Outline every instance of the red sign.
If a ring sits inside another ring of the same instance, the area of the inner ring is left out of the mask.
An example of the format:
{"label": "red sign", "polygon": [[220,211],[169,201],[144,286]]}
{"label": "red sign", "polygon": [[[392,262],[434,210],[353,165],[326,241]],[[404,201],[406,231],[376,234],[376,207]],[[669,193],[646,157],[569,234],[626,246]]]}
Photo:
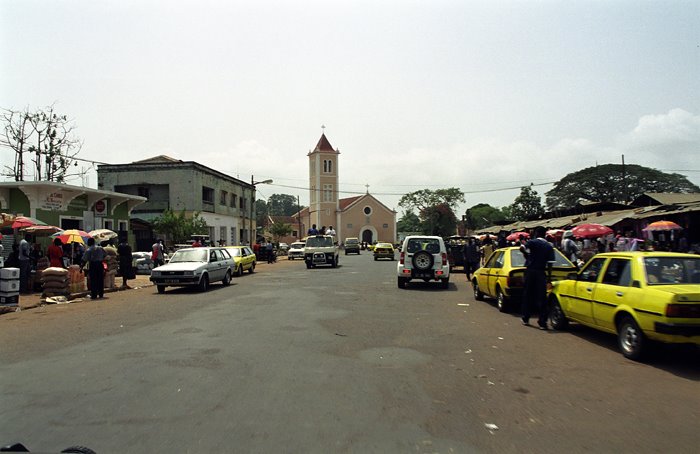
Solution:
{"label": "red sign", "polygon": [[95,213],[98,214],[105,214],[106,208],[106,204],[104,200],[98,200],[95,204]]}

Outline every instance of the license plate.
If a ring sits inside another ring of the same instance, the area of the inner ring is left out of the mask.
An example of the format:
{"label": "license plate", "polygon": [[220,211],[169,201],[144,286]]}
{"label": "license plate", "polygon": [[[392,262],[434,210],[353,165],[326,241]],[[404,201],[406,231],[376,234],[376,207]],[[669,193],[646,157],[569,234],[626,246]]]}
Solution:
{"label": "license plate", "polygon": [[433,278],[433,275],[430,273],[417,273],[416,272],[415,277],[420,278]]}
{"label": "license plate", "polygon": [[179,283],[179,280],[177,279],[165,279],[164,283]]}

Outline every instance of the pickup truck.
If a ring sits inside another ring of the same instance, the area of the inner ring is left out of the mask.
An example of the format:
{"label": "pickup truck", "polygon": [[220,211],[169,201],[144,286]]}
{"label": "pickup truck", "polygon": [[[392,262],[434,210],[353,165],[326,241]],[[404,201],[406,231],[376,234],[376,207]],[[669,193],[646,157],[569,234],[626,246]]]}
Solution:
{"label": "pickup truck", "polygon": [[319,265],[329,265],[334,268],[337,267],[339,259],[339,249],[335,242],[333,237],[328,235],[317,235],[307,237],[304,252],[304,257],[307,269],[315,267]]}

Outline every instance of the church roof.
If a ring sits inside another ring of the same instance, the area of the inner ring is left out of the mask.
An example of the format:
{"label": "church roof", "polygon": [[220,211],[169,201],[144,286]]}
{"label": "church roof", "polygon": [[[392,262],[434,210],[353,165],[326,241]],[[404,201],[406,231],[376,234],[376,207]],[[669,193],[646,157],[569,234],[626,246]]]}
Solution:
{"label": "church roof", "polygon": [[177,159],[164,155],[156,156],[142,160],[132,162],[135,164],[138,163],[138,164],[155,163],[165,163],[184,162],[181,160]]}
{"label": "church roof", "polygon": [[319,140],[316,146],[312,152],[326,152],[337,153],[337,151],[333,149],[333,148],[326,137],[324,133],[322,133],[322,135]]}
{"label": "church roof", "polygon": [[346,208],[357,200],[361,198],[363,196],[355,196],[353,197],[339,199],[339,206],[340,210],[345,210]]}

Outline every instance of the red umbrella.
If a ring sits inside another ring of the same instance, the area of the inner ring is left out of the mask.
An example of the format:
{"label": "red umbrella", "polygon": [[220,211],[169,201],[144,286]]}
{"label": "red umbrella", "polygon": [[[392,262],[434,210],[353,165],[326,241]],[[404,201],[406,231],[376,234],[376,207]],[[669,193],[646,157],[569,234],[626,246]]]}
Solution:
{"label": "red umbrella", "polygon": [[565,230],[561,229],[552,229],[546,231],[546,235],[550,235],[556,237],[560,237],[564,235]]}
{"label": "red umbrella", "polygon": [[530,235],[529,233],[525,232],[514,232],[507,236],[506,239],[508,241],[514,241],[519,240],[521,236],[526,237],[524,238],[529,239]]}
{"label": "red umbrella", "polygon": [[24,227],[28,227],[38,225],[45,225],[47,224],[34,218],[23,216],[18,216],[14,218],[11,228],[15,229],[19,229]]}
{"label": "red umbrella", "polygon": [[572,229],[573,235],[580,238],[595,238],[605,236],[613,233],[613,230],[609,227],[599,224],[592,223],[588,224],[584,224],[577,226]]}
{"label": "red umbrella", "polygon": [[657,221],[650,224],[642,230],[647,231],[661,231],[678,230],[682,230],[682,227],[675,223],[671,221],[667,221],[661,220],[663,221]]}

